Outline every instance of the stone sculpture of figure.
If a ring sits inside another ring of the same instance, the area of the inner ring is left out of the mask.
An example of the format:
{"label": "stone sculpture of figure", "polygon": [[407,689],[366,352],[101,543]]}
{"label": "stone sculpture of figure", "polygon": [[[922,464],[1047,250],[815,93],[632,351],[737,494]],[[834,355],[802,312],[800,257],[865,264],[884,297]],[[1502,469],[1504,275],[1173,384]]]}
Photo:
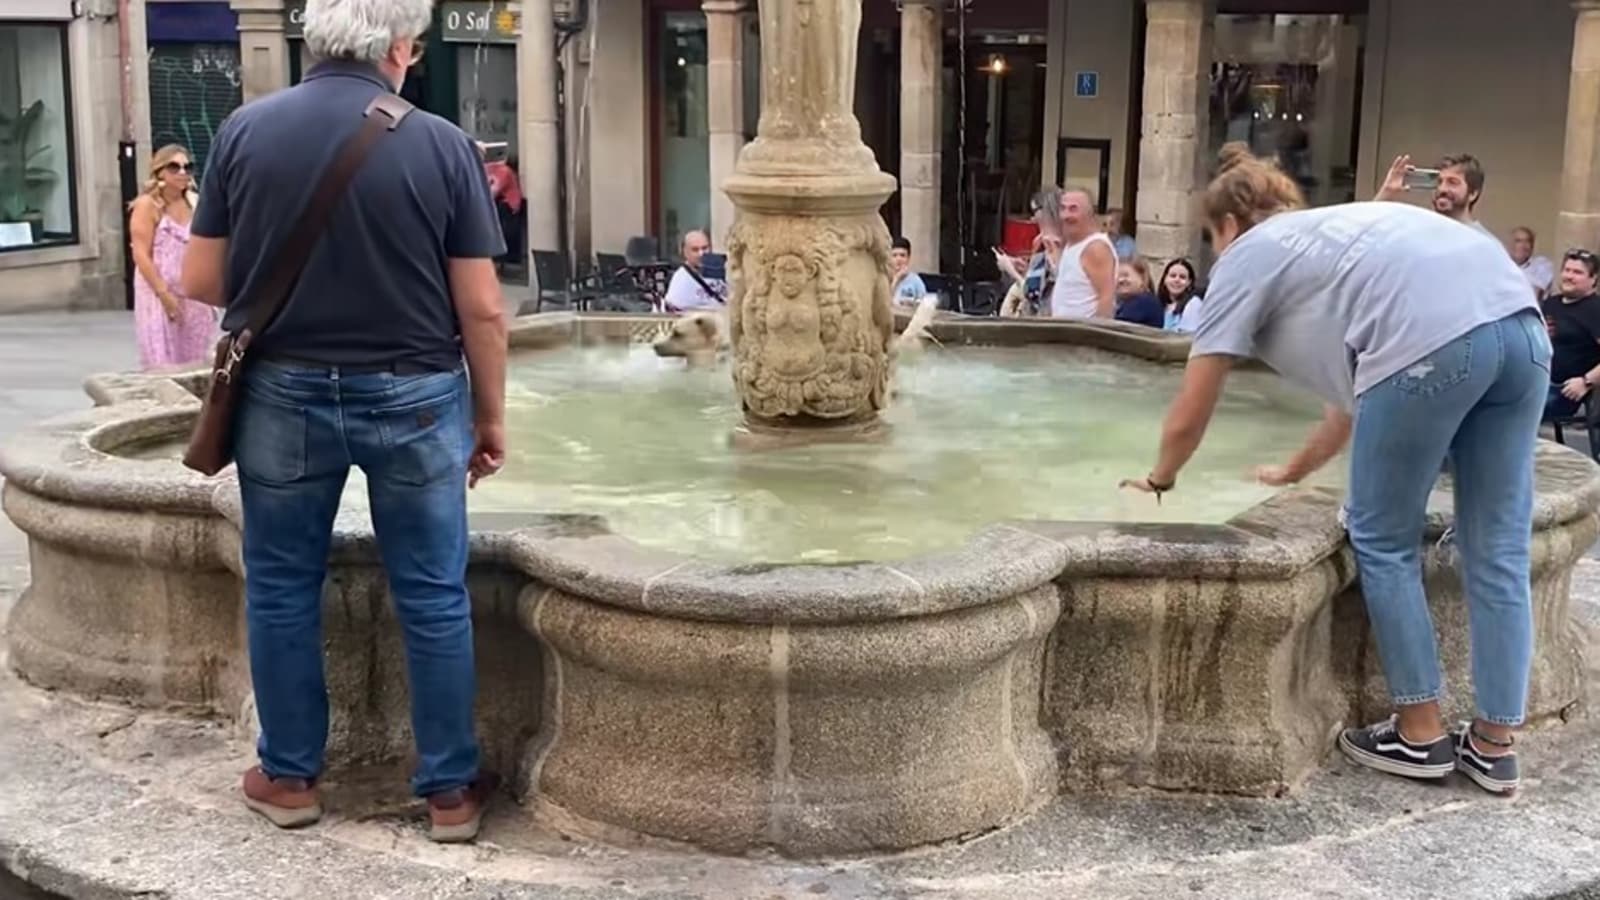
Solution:
{"label": "stone sculpture of figure", "polygon": [[765,299],[766,346],[763,362],[769,373],[783,381],[803,381],[821,372],[827,354],[821,338],[822,329],[821,314],[814,283],[817,271],[797,254],[787,253],[774,260],[769,291]]}
{"label": "stone sculpture of figure", "polygon": [[[861,20],[860,0],[789,0],[761,5],[764,56],[768,60],[762,83],[762,118],[759,129],[761,137],[774,140],[797,139],[820,135],[834,144],[859,142],[859,129],[853,114],[853,93],[856,64],[854,50]],[[778,46],[778,35],[789,37]]]}

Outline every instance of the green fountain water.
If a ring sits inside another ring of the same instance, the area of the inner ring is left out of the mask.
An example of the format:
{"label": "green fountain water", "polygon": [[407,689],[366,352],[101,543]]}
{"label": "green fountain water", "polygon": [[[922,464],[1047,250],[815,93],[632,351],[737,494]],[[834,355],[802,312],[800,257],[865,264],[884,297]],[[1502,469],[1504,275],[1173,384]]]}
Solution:
{"label": "green fountain water", "polygon": [[895,404],[885,417],[893,432],[886,443],[821,445],[753,453],[731,449],[728,436],[740,416],[727,370],[688,371],[681,360],[659,360],[646,345],[575,348],[522,357],[513,363],[508,406],[510,456],[506,470],[472,495],[475,512],[570,512],[603,515],[612,529],[648,546],[730,561],[889,560],[951,547],[987,524],[1011,518],[1219,523],[1272,495],[1248,476],[1254,464],[1279,461],[1300,444],[1318,414],[1316,404],[1288,393],[1275,377],[1260,372],[1236,375],[1204,447],[1164,503],[1117,489],[1119,478],[1142,475],[1151,463],[1162,417],[1182,371],[1065,348],[933,350],[900,366]]}

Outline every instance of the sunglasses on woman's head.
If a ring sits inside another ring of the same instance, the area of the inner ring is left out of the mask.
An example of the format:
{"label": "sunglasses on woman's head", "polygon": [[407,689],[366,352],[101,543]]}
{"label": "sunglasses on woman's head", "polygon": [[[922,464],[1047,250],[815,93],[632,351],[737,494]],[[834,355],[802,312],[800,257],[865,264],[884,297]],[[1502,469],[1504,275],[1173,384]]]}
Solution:
{"label": "sunglasses on woman's head", "polygon": [[193,170],[193,164],[188,162],[181,163],[174,161],[167,163],[164,167],[164,171],[169,174],[190,174]]}

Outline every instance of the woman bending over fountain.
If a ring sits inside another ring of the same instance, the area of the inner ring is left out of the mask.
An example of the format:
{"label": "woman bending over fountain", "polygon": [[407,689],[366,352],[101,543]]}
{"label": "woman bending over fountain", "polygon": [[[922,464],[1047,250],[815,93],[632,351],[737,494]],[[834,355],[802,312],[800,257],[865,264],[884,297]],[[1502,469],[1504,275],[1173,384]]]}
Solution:
{"label": "woman bending over fountain", "polygon": [[[1302,450],[1284,465],[1263,467],[1257,477],[1273,486],[1298,482],[1332,459],[1351,437],[1348,524],[1364,597],[1396,713],[1388,721],[1343,732],[1338,745],[1353,761],[1376,770],[1414,778],[1441,779],[1458,769],[1488,791],[1506,793],[1520,783],[1512,730],[1524,720],[1532,653],[1530,550],[1535,438],[1549,379],[1551,346],[1523,275],[1492,240],[1447,218],[1398,203],[1360,203],[1305,211],[1298,186],[1283,173],[1236,144],[1224,148],[1219,172],[1204,195],[1204,211],[1219,254],[1181,389],[1165,420],[1158,461],[1149,475],[1123,485],[1155,494],[1174,490],[1179,472],[1200,443],[1235,360],[1254,356],[1326,401],[1326,414]],[[1420,554],[1427,499],[1448,456],[1454,476],[1455,520],[1469,612],[1477,719],[1452,730],[1442,721],[1440,664],[1423,587]]]}

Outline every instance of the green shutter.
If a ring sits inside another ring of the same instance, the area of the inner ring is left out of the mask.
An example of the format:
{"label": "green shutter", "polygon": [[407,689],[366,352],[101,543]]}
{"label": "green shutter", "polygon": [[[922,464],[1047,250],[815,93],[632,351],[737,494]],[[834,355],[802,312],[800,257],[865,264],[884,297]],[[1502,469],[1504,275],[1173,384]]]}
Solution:
{"label": "green shutter", "polygon": [[242,101],[239,48],[236,44],[200,43],[196,44],[156,44],[151,47],[149,59],[152,150],[174,142],[187,148],[198,171],[203,173],[213,137],[223,121]]}

